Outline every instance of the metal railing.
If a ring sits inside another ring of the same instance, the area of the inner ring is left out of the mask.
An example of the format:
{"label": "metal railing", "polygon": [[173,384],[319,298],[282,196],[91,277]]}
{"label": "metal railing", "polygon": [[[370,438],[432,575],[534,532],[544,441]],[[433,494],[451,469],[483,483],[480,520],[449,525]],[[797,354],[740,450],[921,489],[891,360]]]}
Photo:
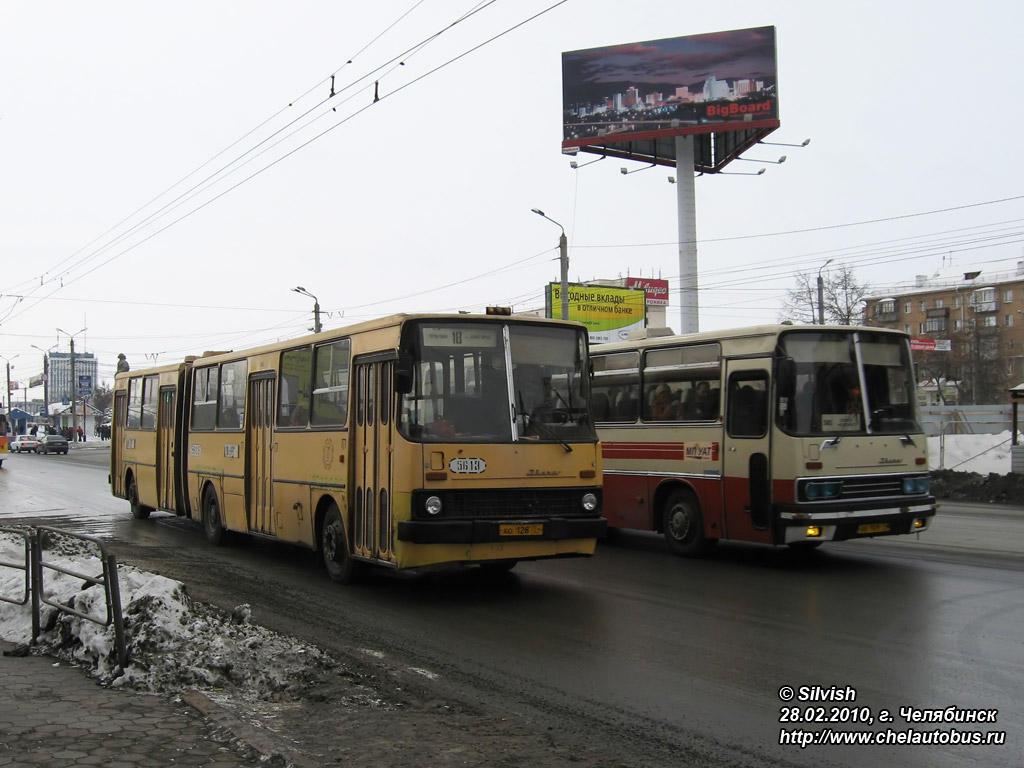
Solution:
{"label": "metal railing", "polygon": [[[43,604],[59,611],[104,626],[113,626],[118,663],[123,669],[127,663],[127,651],[117,569],[116,556],[107,551],[105,544],[96,538],[46,526],[37,526],[32,533],[25,529],[0,528],[0,532],[8,533],[23,537],[25,542],[25,556],[23,562],[11,562],[0,560],[0,567],[8,567],[23,571],[25,575],[24,599],[18,600],[0,595],[1,600],[24,605],[31,596],[32,624],[32,634],[30,644],[35,644],[41,633],[41,614]],[[105,600],[105,616],[99,617],[59,602],[46,595],[46,576],[52,573],[59,573],[81,580],[89,586],[103,586]],[[90,543],[97,548],[102,568],[101,575],[84,574],[69,568],[65,564],[47,554],[47,542],[54,537],[66,537]]]}

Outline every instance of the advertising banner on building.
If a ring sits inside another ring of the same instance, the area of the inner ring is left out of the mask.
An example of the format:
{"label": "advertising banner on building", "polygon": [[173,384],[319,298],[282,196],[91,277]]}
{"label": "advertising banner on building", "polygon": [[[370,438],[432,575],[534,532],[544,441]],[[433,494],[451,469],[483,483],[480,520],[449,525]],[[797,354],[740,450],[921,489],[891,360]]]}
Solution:
{"label": "advertising banner on building", "polygon": [[667,306],[669,303],[669,285],[667,280],[659,279],[635,277],[628,277],[624,279],[627,287],[645,291],[647,305],[652,306]]}
{"label": "advertising banner on building", "polygon": [[[569,319],[582,323],[587,326],[591,343],[602,343],[624,340],[631,331],[645,328],[646,311],[645,292],[626,288],[598,286],[569,285]],[[560,317],[561,297],[561,283],[550,283],[546,295],[546,313],[548,317]]]}
{"label": "advertising banner on building", "polygon": [[938,351],[947,352],[951,351],[951,340],[933,339],[927,339],[911,338],[911,351]]}

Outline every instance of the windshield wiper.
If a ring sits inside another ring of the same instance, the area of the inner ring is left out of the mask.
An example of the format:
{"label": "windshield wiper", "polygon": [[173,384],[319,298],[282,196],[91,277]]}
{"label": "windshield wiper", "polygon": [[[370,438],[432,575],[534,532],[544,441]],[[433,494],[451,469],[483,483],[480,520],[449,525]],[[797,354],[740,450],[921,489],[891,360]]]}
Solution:
{"label": "windshield wiper", "polygon": [[572,447],[552,430],[549,426],[527,414],[523,401],[521,391],[517,393],[519,400],[519,409],[522,416],[525,428],[532,426],[545,437],[559,443],[567,453],[573,451]]}

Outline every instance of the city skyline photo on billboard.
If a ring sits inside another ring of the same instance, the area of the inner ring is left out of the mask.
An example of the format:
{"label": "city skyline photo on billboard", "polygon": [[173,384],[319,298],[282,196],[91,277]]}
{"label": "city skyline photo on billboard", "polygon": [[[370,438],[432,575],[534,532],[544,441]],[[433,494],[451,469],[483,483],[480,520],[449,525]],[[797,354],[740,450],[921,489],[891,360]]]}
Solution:
{"label": "city skyline photo on billboard", "polygon": [[769,26],[679,37],[566,52],[562,54],[563,84],[563,148],[651,139],[661,136],[777,127],[779,118],[778,105],[775,27]]}

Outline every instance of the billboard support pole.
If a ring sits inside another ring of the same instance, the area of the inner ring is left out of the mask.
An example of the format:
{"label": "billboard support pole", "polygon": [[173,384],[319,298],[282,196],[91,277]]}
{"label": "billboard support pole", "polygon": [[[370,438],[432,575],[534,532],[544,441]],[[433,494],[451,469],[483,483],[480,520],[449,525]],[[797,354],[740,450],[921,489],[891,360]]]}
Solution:
{"label": "billboard support pole", "polygon": [[696,219],[695,198],[694,152],[692,135],[676,135],[675,140],[678,236],[679,240],[680,308],[680,334],[699,332]]}

